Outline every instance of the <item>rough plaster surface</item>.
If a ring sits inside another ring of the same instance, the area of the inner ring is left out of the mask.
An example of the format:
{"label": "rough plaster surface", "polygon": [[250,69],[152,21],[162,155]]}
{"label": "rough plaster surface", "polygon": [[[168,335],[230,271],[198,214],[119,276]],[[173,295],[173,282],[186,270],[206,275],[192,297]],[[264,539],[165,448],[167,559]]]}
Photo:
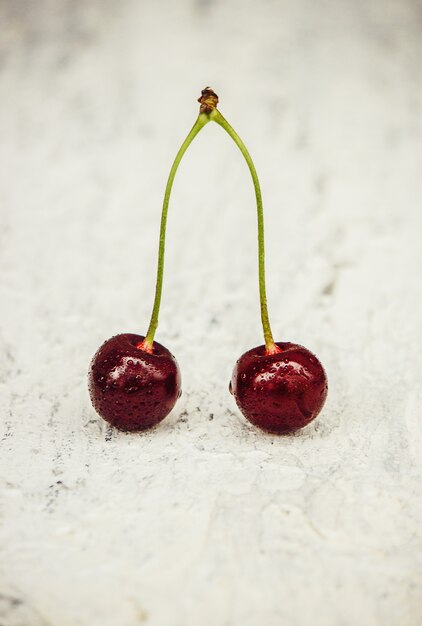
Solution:
{"label": "rough plaster surface", "polygon": [[[412,626],[422,624],[421,239],[421,110],[422,6],[417,0],[232,2],[38,1],[0,2],[1,317],[0,340],[1,433],[0,438],[0,625],[14,626]],[[129,436],[108,429],[90,408],[85,377],[91,356],[104,339],[118,332],[145,332],[152,302],[160,205],[168,170],[178,145],[195,119],[199,90],[210,82],[220,95],[221,109],[248,144],[261,177],[266,208],[269,304],[276,338],[302,343],[319,355],[330,377],[329,398],[320,419],[297,436],[281,439],[255,431],[239,414],[227,388],[234,359],[261,340],[257,294],[255,214],[252,187],[246,167],[220,128],[210,124],[192,146],[176,180],[169,218],[169,240],[163,306],[157,339],[174,351],[182,370],[184,393],[170,417],[151,433]]]}

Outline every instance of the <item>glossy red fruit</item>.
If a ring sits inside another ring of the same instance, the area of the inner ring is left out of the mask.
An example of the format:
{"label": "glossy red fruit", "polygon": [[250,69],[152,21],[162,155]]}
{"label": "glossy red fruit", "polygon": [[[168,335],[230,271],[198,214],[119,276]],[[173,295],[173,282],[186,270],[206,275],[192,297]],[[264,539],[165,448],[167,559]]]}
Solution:
{"label": "glossy red fruit", "polygon": [[230,385],[230,389],[240,410],[250,422],[266,431],[277,434],[288,434],[300,429],[316,418],[325,401],[327,393],[327,379],[326,374],[319,360],[308,350],[302,346],[287,342],[276,343],[280,351],[272,354],[267,353],[265,346],[256,347],[243,354],[235,365]]}
{"label": "glossy red fruit", "polygon": [[181,379],[179,367],[173,355],[162,345],[154,341],[151,353],[140,346],[145,337],[134,334],[119,334],[106,341],[99,349],[93,358],[89,372],[89,390],[92,403],[98,414],[115,427],[125,431],[140,431],[154,426],[166,417],[172,409],[181,393]]}

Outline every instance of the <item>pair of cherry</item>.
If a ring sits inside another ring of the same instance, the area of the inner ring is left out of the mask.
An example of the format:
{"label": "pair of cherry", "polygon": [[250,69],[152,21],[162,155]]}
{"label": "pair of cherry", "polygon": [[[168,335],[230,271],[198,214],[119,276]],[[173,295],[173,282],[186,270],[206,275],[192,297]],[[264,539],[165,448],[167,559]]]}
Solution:
{"label": "pair of cherry", "polygon": [[264,430],[278,434],[291,433],[305,426],[317,416],[325,401],[327,393],[327,378],[321,363],[309,350],[297,344],[285,342],[274,342],[268,316],[265,281],[263,208],[259,181],[252,159],[241,139],[217,109],[218,97],[208,86],[198,99],[201,105],[199,115],[192,129],[179,149],[170,172],[165,192],[161,220],[155,300],[147,335],[121,334],[111,338],[102,345],[93,358],[89,373],[89,390],[94,409],[109,423],[123,431],[139,431],[154,427],[170,413],[181,393],[181,375],[176,359],[166,348],[154,340],[161,300],[164,264],[165,240],[168,208],[173,181],[180,162],[186,150],[199,131],[210,121],[215,121],[229,134],[244,156],[253,180],[257,204],[259,285],[262,324],[265,344],[252,349],[241,356],[235,366],[229,388],[240,410],[249,421]]}

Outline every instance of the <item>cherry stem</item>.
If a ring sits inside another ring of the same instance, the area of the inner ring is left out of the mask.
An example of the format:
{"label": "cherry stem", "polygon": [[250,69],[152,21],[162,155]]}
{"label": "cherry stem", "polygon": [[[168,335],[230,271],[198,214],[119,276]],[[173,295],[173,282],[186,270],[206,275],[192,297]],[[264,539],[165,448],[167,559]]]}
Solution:
{"label": "cherry stem", "polygon": [[222,127],[233,140],[241,152],[247,164],[252,177],[256,198],[257,214],[258,236],[258,264],[259,286],[260,305],[262,326],[267,353],[271,354],[281,351],[274,341],[270,325],[267,302],[265,274],[265,252],[264,229],[264,223],[262,197],[260,185],[257,173],[252,159],[245,145],[239,136],[228,122],[216,108],[210,114],[210,118]]}
{"label": "cherry stem", "polygon": [[211,120],[207,113],[201,112],[198,117],[194,125],[179,149],[172,165],[167,182],[164,197],[161,218],[159,241],[157,271],[154,303],[148,330],[144,340],[137,346],[151,353],[155,334],[158,324],[158,319],[161,301],[163,280],[165,245],[166,230],[169,202],[174,179],[179,165],[187,149],[193,140],[203,127]]}
{"label": "cherry stem", "polygon": [[166,229],[169,202],[174,179],[180,163],[188,147],[199,132],[209,121],[213,120],[225,130],[240,150],[245,159],[251,174],[255,191],[257,210],[258,234],[258,261],[259,289],[261,317],[263,331],[267,353],[271,354],[282,351],[274,342],[269,320],[266,294],[265,267],[264,223],[262,197],[258,176],[252,159],[244,143],[232,127],[217,109],[218,96],[208,87],[202,90],[201,96],[198,100],[201,104],[199,116],[177,153],[170,171],[165,191],[161,217],[155,296],[149,327],[145,339],[136,347],[152,353],[155,333],[157,328],[161,300],[163,281]]}

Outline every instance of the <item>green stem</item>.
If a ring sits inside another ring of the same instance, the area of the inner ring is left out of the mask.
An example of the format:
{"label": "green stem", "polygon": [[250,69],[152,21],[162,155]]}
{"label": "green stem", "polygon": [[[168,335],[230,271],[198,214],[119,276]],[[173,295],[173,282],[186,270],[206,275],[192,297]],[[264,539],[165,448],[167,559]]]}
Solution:
{"label": "green stem", "polygon": [[158,323],[158,317],[160,308],[163,280],[166,228],[169,202],[174,179],[179,165],[188,147],[199,132],[210,120],[209,114],[204,113],[200,113],[194,125],[181,146],[176,156],[170,171],[165,191],[161,217],[158,257],[155,297],[149,327],[145,338],[139,347],[145,350],[152,351],[153,342]]}
{"label": "green stem", "polygon": [[258,176],[252,159],[245,145],[236,132],[218,110],[214,109],[210,114],[210,119],[214,121],[222,127],[233,140],[240,150],[245,159],[251,174],[255,191],[257,211],[258,233],[258,261],[259,287],[261,318],[263,331],[267,352],[272,353],[277,352],[280,350],[274,342],[269,320],[266,291],[265,274],[265,259],[264,226],[262,196]]}

